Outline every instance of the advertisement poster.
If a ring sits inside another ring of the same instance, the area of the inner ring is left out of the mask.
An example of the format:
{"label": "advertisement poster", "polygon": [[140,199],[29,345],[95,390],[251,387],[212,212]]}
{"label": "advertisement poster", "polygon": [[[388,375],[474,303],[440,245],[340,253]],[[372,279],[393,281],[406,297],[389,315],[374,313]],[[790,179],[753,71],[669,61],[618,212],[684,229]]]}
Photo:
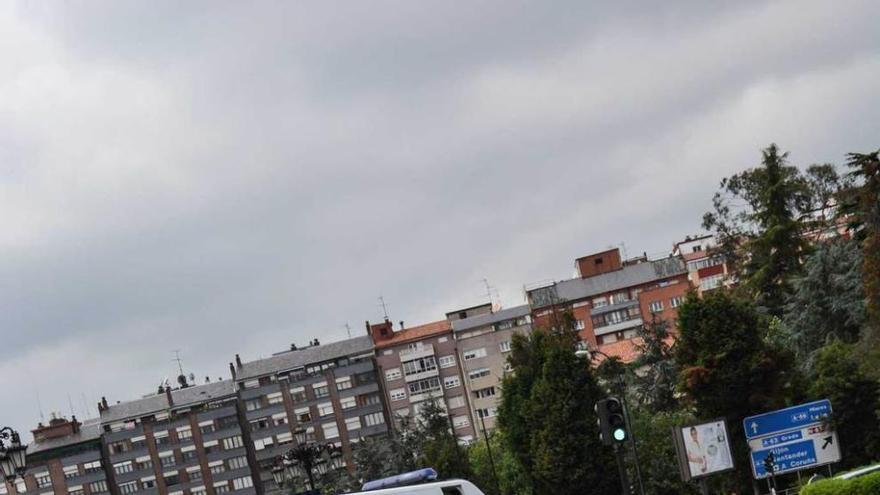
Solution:
{"label": "advertisement poster", "polygon": [[677,428],[680,461],[685,472],[690,479],[698,478],[729,470],[734,468],[730,445],[725,422],[721,420],[687,426]]}

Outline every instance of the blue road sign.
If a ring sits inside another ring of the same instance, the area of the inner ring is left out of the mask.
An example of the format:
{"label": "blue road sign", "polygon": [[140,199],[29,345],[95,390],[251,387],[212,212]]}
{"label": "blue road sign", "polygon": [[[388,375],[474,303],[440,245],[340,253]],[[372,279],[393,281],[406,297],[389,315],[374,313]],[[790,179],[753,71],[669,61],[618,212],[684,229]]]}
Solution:
{"label": "blue road sign", "polygon": [[768,448],[773,447],[779,444],[788,443],[793,441],[802,439],[803,437],[801,430],[797,430],[791,432],[760,438],[762,447]]}
{"label": "blue road sign", "polygon": [[795,471],[800,469],[818,464],[814,440],[807,440],[763,450],[754,451],[751,453],[753,466],[757,478],[765,478],[768,474],[764,467],[764,460],[771,451],[774,456],[774,461],[776,468],[774,473],[779,474],[791,471]]}
{"label": "blue road sign", "polygon": [[749,440],[753,438],[776,434],[801,428],[808,425],[820,422],[831,414],[831,405],[829,400],[821,400],[771,412],[745,418],[743,422],[746,438]]}

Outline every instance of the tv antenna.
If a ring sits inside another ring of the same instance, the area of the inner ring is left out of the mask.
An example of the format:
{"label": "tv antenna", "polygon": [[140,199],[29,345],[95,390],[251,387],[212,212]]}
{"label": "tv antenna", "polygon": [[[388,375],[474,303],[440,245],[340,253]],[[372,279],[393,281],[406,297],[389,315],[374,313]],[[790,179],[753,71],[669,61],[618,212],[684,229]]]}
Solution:
{"label": "tv antenna", "polygon": [[350,326],[348,322],[347,321],[344,325],[345,329],[346,329],[349,340],[351,337],[351,330]]}
{"label": "tv antenna", "polygon": [[176,362],[178,366],[180,375],[184,375],[184,373],[182,365],[182,360],[180,357],[180,349],[172,351],[175,353],[175,357],[172,361]]}
{"label": "tv antenna", "polygon": [[380,295],[378,299],[383,310],[385,320],[389,320],[389,317],[387,309],[387,305],[384,299],[384,296]]}

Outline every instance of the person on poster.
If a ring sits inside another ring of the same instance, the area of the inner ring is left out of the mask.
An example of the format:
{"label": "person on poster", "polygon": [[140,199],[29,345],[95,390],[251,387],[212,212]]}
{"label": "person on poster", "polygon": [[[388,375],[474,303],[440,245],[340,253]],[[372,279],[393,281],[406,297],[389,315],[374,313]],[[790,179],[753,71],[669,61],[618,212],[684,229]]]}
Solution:
{"label": "person on poster", "polygon": [[699,432],[695,426],[689,427],[689,434],[685,438],[686,453],[690,471],[692,476],[698,476],[706,473],[708,469],[708,462],[703,442],[701,442]]}

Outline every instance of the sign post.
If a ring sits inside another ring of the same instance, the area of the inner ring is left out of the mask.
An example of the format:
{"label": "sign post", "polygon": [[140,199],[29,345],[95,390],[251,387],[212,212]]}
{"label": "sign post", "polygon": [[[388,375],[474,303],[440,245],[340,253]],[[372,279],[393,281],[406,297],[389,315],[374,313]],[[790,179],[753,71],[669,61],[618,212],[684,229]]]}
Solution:
{"label": "sign post", "polygon": [[830,400],[821,400],[745,418],[743,424],[745,433],[751,452],[750,458],[754,477],[758,479],[770,477],[771,479],[778,475],[838,462],[841,456],[836,433],[832,430],[828,421],[832,412]]}

